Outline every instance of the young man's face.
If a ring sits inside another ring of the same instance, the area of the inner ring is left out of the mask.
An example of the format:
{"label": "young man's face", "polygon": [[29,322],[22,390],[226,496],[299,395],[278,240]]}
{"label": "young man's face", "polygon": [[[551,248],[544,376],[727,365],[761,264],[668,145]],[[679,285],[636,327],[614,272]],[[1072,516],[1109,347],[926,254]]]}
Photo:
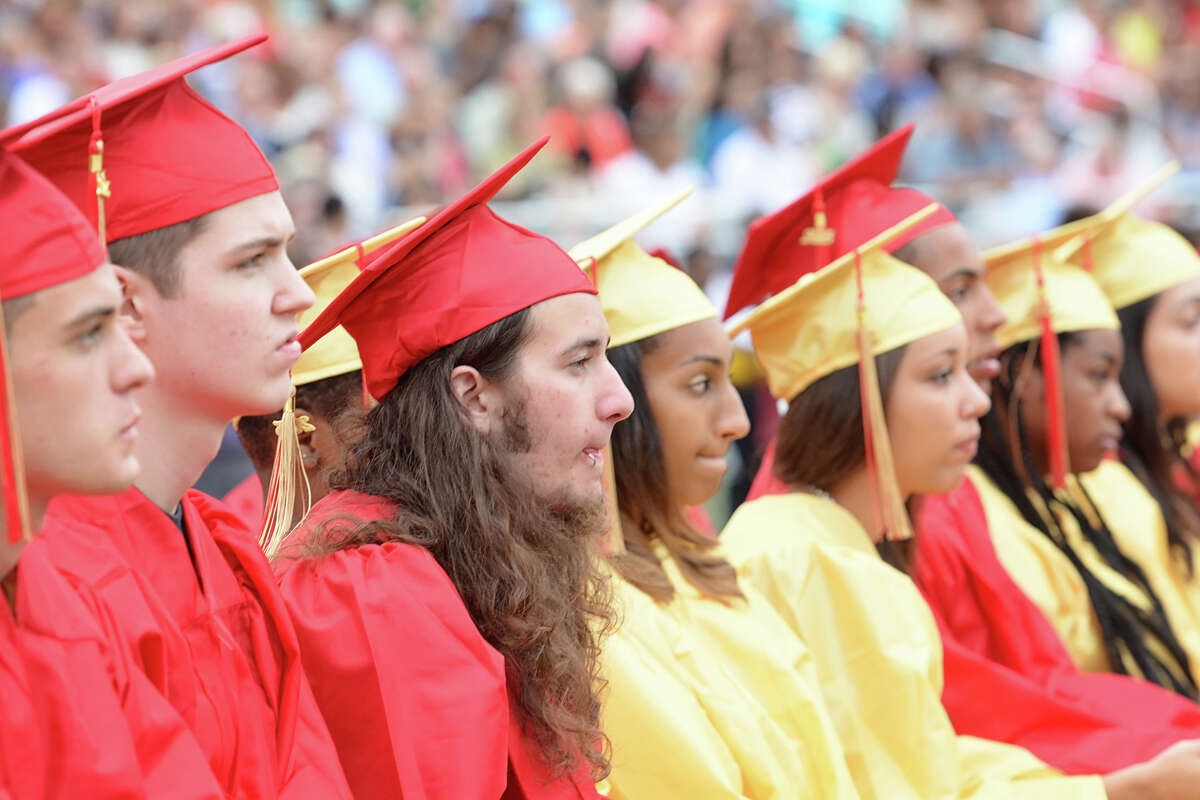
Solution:
{"label": "young man's face", "polygon": [[83,277],[39,292],[8,326],[12,376],[29,493],[34,504],[61,493],[114,493],[127,489],[138,475],[139,466],[134,450],[140,412],[132,394],[154,377],[150,363],[130,339],[119,316],[122,301],[121,288],[109,263]]}
{"label": "young man's face", "polygon": [[162,298],[143,276],[134,275],[128,280],[138,287],[135,312],[143,324],[143,346],[158,370],[158,384],[184,407],[207,417],[225,420],[236,416],[267,413],[282,407],[291,390],[288,371],[299,356],[297,314],[314,303],[313,293],[299,276],[285,250],[294,233],[293,221],[278,191],[239,202],[209,214],[201,231],[179,252],[180,285],[172,297]]}
{"label": "young man's face", "polygon": [[538,495],[549,500],[589,503],[603,500],[604,449],[608,444],[613,426],[631,413],[633,404],[631,396],[605,355],[609,332],[598,298],[591,294],[575,293],[549,299],[531,307],[530,333],[521,350],[514,371],[504,386],[503,432],[518,473],[529,477]]}

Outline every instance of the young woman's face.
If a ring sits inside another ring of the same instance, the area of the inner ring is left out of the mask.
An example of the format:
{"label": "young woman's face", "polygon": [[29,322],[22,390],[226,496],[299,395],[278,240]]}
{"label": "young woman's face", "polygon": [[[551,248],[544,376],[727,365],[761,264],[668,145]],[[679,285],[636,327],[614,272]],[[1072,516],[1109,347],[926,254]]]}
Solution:
{"label": "young woman's face", "polygon": [[885,402],[885,410],[899,487],[903,495],[942,493],[952,490],[961,480],[968,464],[976,453],[980,434],[979,420],[989,409],[989,400],[968,371],[967,336],[964,326],[959,325],[915,341],[905,348]]}
{"label": "young woman's face", "polygon": [[725,455],[731,443],[749,432],[749,422],[741,401],[729,378],[732,346],[721,325],[714,317],[674,329],[658,336],[654,348],[642,356],[642,375],[649,406],[660,435],[668,489],[672,503],[683,506],[699,505],[712,497],[720,488],[726,469]]}
{"label": "young woman's face", "polygon": [[1147,317],[1143,333],[1142,354],[1159,409],[1161,423],[1176,418],[1190,417],[1200,412],[1200,276],[1192,280],[1163,291],[1155,300]]}
{"label": "young woman's face", "polygon": [[[1123,360],[1123,343],[1119,331],[1098,329],[1079,333],[1061,348],[1061,376],[1070,470],[1079,473],[1095,469],[1107,454],[1117,449],[1122,433],[1121,424],[1130,415],[1130,407],[1118,381]],[[1036,458],[1041,458],[1045,450],[1046,433],[1045,416],[1045,390],[1041,371],[1034,371],[1027,390],[1021,396],[1022,411],[1030,446]]]}

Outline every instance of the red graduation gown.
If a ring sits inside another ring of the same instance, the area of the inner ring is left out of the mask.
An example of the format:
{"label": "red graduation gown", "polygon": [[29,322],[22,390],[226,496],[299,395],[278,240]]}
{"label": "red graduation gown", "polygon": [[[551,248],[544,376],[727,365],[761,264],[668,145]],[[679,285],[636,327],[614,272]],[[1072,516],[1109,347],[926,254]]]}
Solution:
{"label": "red graduation gown", "polygon": [[[921,498],[911,574],[933,612],[941,634],[945,669],[942,701],[958,733],[1021,745],[1049,764],[1069,774],[1102,774],[1150,759],[1176,740],[1200,737],[1200,707],[1176,694],[1135,678],[1079,671],[1047,618],[1014,583],[995,553],[981,500],[968,479],[948,495]],[[748,498],[788,491],[773,474],[775,440],[771,440]]]}
{"label": "red graduation gown", "polygon": [[[994,551],[983,506],[973,485],[967,479],[949,495],[924,497],[917,520],[918,530],[913,566],[914,577],[937,619],[946,653],[946,682],[942,700],[959,732],[1020,744],[1051,764],[1071,773],[1107,772],[1151,758],[1174,741],[1200,736],[1200,705],[1137,678],[1079,671],[1048,619],[1012,580]],[[1003,697],[1003,703],[980,704],[980,697]]]}
{"label": "red graduation gown", "polygon": [[[482,638],[448,575],[425,549],[391,541],[348,548],[317,559],[280,559],[274,564],[300,639],[305,668],[340,753],[355,796],[437,800],[524,798],[598,798],[584,765],[573,777],[550,782],[536,744],[523,734],[508,691],[503,656]],[[326,519],[343,516],[362,521],[390,518],[389,502],[354,492],[338,491],[318,502],[293,536],[292,544],[312,535]]]}
{"label": "red graduation gown", "polygon": [[238,516],[249,530],[254,531],[260,530],[263,524],[265,500],[261,482],[256,474],[252,474],[223,496],[222,501],[228,509]]}
{"label": "red graduation gown", "polygon": [[112,622],[118,645],[170,703],[191,731],[224,793],[237,798],[277,798],[349,797],[349,793],[335,751],[304,676],[295,635],[268,565],[252,534],[218,501],[191,490],[182,501],[187,540],[171,519],[135,488],[116,496],[59,498],[51,504],[42,533],[57,568],[69,579],[93,592]]}
{"label": "red graduation gown", "polygon": [[41,797],[44,793],[45,767],[47,760],[44,748],[36,734],[39,724],[33,696],[33,691],[14,615],[5,597],[0,593],[0,726],[0,799]]}
{"label": "red graduation gown", "polygon": [[[17,764],[16,782],[25,784],[13,796],[44,798],[219,798],[224,797],[192,735],[158,691],[111,645],[110,630],[84,587],[71,587],[50,562],[42,539],[27,545],[18,568],[15,614],[3,620],[12,638],[6,645],[24,661],[28,706],[17,697],[11,706],[6,692],[4,726],[20,740],[0,735],[5,761]],[[25,729],[26,713],[31,711],[34,727]]]}

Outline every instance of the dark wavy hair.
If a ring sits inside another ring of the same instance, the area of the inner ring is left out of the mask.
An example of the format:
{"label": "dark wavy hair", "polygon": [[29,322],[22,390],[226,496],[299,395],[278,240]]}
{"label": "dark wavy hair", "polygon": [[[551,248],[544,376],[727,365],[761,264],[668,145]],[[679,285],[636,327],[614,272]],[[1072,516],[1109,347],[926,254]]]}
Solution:
{"label": "dark wavy hair", "polygon": [[[863,465],[866,459],[858,364],[852,364],[820,378],[791,400],[778,428],[774,472],[777,478],[790,486],[828,491]],[[880,395],[885,405],[906,347],[902,346],[875,356]],[[907,573],[911,556],[912,541],[884,540],[876,542],[876,549],[886,562]],[[914,507],[909,504],[910,516]]]}
{"label": "dark wavy hair", "polygon": [[1195,477],[1189,461],[1184,455],[1187,420],[1180,418],[1168,420],[1164,427],[1159,424],[1159,405],[1145,364],[1143,348],[1145,325],[1158,295],[1154,295],[1117,311],[1126,353],[1119,381],[1131,406],[1130,418],[1123,423],[1121,459],[1138,478],[1156,501],[1164,518],[1170,551],[1183,563],[1190,575],[1194,567],[1188,542],[1200,538],[1200,516],[1197,512],[1195,500],[1179,489],[1174,479],[1177,469]]}
{"label": "dark wavy hair", "polygon": [[[1033,456],[1019,399],[1021,387],[1029,376],[1026,370],[1041,367],[1037,340],[1012,346],[1001,354],[1001,375],[993,382],[991,411],[981,420],[981,440],[976,462],[981,469],[1017,507],[1025,521],[1041,532],[1068,558],[1085,583],[1113,671],[1129,675],[1135,668],[1146,679],[1189,698],[1197,699],[1197,686],[1185,652],[1172,629],[1162,605],[1140,566],[1122,552],[1100,513],[1081,485],[1077,487],[1086,509],[1065,493],[1055,493],[1044,479]],[[1058,513],[1072,519],[1106,564],[1135,584],[1150,600],[1151,608],[1146,611],[1106,585],[1084,563],[1061,526]],[[1062,354],[1081,343],[1079,333],[1063,333],[1058,336]],[[1033,494],[1050,513],[1040,513],[1029,493]]]}
{"label": "dark wavy hair", "polygon": [[665,546],[685,578],[706,596],[719,600],[742,596],[734,567],[715,551],[718,540],[699,531],[688,521],[681,508],[670,499],[661,438],[646,393],[642,371],[642,357],[656,349],[660,341],[656,336],[610,349],[607,356],[633,397],[635,407],[630,417],[615,426],[612,436],[612,454],[626,550],[624,554],[609,557],[610,562],[621,576],[657,601],[664,602],[674,598],[675,589],[651,547],[650,538],[655,537]]}
{"label": "dark wavy hair", "polygon": [[595,539],[604,528],[602,503],[593,507],[545,502],[511,466],[511,452],[527,442],[528,431],[519,411],[505,421],[505,433],[496,437],[482,436],[470,423],[451,389],[450,374],[457,365],[470,365],[491,381],[511,378],[519,351],[529,336],[528,308],[436,352],[408,370],[368,417],[366,434],[347,454],[345,470],[331,477],[331,488],[352,490],[391,500],[397,508],[392,519],[351,526],[333,519],[320,529],[302,555],[310,556],[367,543],[399,541],[427,549],[448,574],[485,639],[505,657],[510,686],[523,719],[556,774],[567,774],[584,758],[598,780],[609,772],[608,744],[599,726],[598,640],[612,628],[614,617],[607,583],[596,557]]}

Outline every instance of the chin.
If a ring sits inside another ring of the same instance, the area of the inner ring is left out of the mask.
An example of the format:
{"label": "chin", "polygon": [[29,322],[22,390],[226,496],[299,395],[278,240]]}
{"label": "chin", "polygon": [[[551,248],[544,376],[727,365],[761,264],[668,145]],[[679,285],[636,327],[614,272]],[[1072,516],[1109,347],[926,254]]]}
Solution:
{"label": "chin", "polygon": [[274,413],[282,409],[291,395],[293,389],[290,378],[285,374],[282,380],[275,380],[264,384],[262,389],[253,395],[245,397],[237,403],[239,410],[232,416],[244,416]]}
{"label": "chin", "polygon": [[721,479],[714,480],[709,477],[696,479],[689,491],[679,498],[673,498],[673,502],[680,506],[700,506],[708,502],[721,489],[722,483]]}
{"label": "chin", "polygon": [[938,476],[933,476],[920,488],[913,494],[935,495],[948,494],[960,485],[966,474],[965,465],[948,468]]}

